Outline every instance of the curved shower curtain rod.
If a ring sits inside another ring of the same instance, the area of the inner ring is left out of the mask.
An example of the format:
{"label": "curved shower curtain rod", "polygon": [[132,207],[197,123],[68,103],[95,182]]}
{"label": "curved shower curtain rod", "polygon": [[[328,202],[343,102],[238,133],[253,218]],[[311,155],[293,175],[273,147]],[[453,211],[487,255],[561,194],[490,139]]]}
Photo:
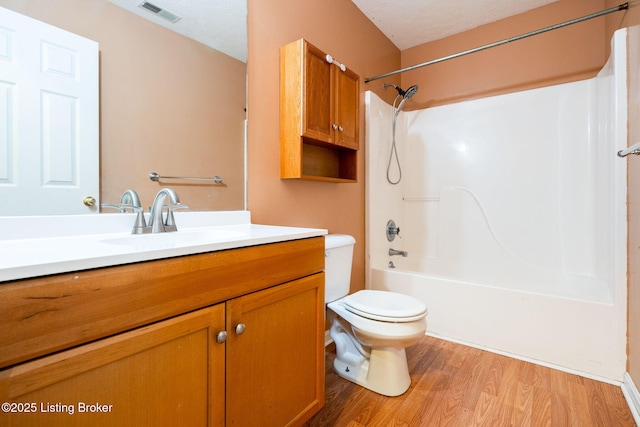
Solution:
{"label": "curved shower curtain rod", "polygon": [[394,71],[372,77],[368,77],[364,79],[365,83],[404,72],[446,61],[452,59],[498,46],[550,31],[598,17],[608,14],[629,9],[629,2],[611,8],[575,19],[547,27],[517,36],[505,39],[485,45],[461,52],[419,64]]}

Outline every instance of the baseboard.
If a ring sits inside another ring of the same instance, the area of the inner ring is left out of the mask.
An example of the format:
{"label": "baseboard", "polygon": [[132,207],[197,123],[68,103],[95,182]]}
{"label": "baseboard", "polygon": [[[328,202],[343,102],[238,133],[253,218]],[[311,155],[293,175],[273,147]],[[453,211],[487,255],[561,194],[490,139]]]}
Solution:
{"label": "baseboard", "polygon": [[427,332],[426,335],[445,340],[497,354],[531,363],[576,375],[621,387],[622,383],[621,381],[596,375],[550,363],[508,352],[484,346],[479,345],[465,341],[433,333]]}
{"label": "baseboard", "polygon": [[628,372],[624,374],[624,380],[622,386],[621,386],[623,394],[626,400],[634,418],[636,424],[640,426],[640,393],[634,383],[631,377]]}
{"label": "baseboard", "polygon": [[324,338],[325,347],[326,347],[332,343],[333,343],[333,341],[330,335],[330,331],[329,330],[325,330],[325,340]]}

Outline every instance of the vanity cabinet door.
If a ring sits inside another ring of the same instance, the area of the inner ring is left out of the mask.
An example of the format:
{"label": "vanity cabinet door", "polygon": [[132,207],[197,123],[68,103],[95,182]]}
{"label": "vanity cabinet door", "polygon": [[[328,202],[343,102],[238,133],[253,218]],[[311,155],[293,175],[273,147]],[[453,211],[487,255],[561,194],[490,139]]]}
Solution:
{"label": "vanity cabinet door", "polygon": [[226,426],[288,426],[301,425],[317,412],[324,404],[324,272],[310,276],[238,298],[227,302],[227,326],[229,335],[227,341],[227,405]]}
{"label": "vanity cabinet door", "polygon": [[0,426],[130,426],[135,427],[147,425],[164,426],[224,426],[224,380],[225,346],[216,342],[216,335],[224,329],[224,303],[180,316],[0,371],[0,401],[11,403],[0,414]]}

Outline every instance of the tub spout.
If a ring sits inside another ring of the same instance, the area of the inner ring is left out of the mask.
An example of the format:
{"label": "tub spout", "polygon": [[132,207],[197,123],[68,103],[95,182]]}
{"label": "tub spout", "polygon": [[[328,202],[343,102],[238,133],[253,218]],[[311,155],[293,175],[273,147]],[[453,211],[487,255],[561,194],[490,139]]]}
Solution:
{"label": "tub spout", "polygon": [[389,248],[389,256],[400,255],[403,257],[407,257],[408,253],[407,251],[401,251]]}

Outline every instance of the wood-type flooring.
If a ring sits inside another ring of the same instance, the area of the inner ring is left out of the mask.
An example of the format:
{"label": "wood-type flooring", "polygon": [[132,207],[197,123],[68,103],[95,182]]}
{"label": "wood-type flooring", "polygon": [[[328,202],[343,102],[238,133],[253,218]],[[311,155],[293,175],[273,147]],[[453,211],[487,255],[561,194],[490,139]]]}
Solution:
{"label": "wood-type flooring", "polygon": [[387,397],[379,395],[339,377],[333,371],[334,348],[326,351],[326,406],[308,422],[307,426],[370,427],[412,426],[419,427],[523,426],[540,427],[636,426],[620,387],[440,339],[426,336],[421,342],[407,349],[407,358],[412,380],[409,390],[400,397]]}

